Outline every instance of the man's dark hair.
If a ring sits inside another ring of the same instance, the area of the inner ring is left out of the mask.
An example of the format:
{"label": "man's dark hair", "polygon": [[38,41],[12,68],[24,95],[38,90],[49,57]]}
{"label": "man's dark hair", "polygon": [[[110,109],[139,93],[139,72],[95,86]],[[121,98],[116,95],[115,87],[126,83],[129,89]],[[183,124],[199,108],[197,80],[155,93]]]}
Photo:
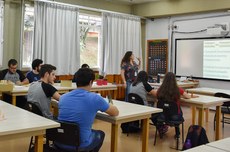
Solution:
{"label": "man's dark hair", "polygon": [[56,70],[56,67],[50,64],[45,64],[43,65],[42,65],[40,70],[39,73],[40,77],[44,77],[45,73],[48,72],[49,74],[54,70]]}
{"label": "man's dark hair", "polygon": [[92,69],[88,68],[80,68],[76,73],[75,77],[73,78],[77,81],[76,82],[77,87],[80,87],[89,85],[90,81],[94,81],[95,79],[95,75]]}
{"label": "man's dark hair", "polygon": [[34,61],[33,59],[32,65],[32,69],[34,69],[35,71],[36,67],[40,67],[38,66],[43,63],[43,60],[39,59],[35,59]]}
{"label": "man's dark hair", "polygon": [[83,64],[82,63],[81,68],[90,68],[88,64]]}
{"label": "man's dark hair", "polygon": [[9,68],[12,64],[13,66],[18,64],[17,60],[13,59],[10,59],[8,62],[8,66]]}

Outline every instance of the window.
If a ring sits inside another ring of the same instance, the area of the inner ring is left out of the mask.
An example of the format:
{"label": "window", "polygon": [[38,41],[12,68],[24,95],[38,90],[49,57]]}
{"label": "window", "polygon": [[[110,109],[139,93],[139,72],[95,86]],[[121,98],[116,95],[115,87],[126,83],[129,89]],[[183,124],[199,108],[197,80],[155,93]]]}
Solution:
{"label": "window", "polygon": [[24,23],[24,34],[23,45],[22,62],[22,67],[25,68],[30,68],[31,66],[32,61],[33,57],[33,42],[34,24],[34,7],[27,4],[25,6]]}
{"label": "window", "polygon": [[84,14],[80,13],[79,17],[80,33],[80,56],[80,63],[81,65],[85,63],[86,63],[91,67],[98,67],[99,65],[99,60],[98,60],[101,36],[101,25],[102,20],[101,16],[97,16],[88,14]]}
{"label": "window", "polygon": [[[80,63],[81,64],[87,63],[90,67],[97,67],[99,66],[99,62],[98,60],[100,44],[101,36],[101,27],[102,17],[100,16],[93,15],[80,13],[79,17],[80,33]],[[23,68],[27,68],[31,67],[31,65],[33,58],[33,51],[32,53],[33,47],[33,43],[34,23],[34,7],[27,4],[26,4],[25,8],[24,23],[24,36],[23,45],[22,66]]]}

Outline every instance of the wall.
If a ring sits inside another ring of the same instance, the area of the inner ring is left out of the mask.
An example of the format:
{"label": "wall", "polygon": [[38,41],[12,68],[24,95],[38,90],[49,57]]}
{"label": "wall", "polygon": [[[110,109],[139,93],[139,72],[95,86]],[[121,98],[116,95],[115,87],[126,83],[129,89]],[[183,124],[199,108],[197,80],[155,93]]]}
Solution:
{"label": "wall", "polygon": [[8,1],[5,1],[4,18],[4,37],[3,56],[3,67],[0,69],[7,67],[8,60],[11,58],[14,58],[18,60],[19,62],[19,57],[20,39],[20,32],[21,10],[20,3],[12,3]]}
{"label": "wall", "polygon": [[[207,37],[214,37],[209,35],[205,32],[195,33],[186,34],[172,33],[172,26],[177,25],[178,29],[175,31],[186,32],[184,31],[189,32],[201,30],[206,28],[209,26],[213,26],[214,24],[226,22],[230,23],[230,13],[226,12],[219,12],[215,13],[211,13],[192,15],[176,16],[168,18],[156,19],[154,21],[148,20],[146,24],[146,41],[152,39],[168,39],[169,43],[169,67],[170,71],[174,71],[174,57],[175,49],[174,43],[176,38],[188,38]],[[212,87],[226,89],[230,89],[230,82],[223,81],[205,80],[200,80],[200,86],[203,87]]]}
{"label": "wall", "polygon": [[228,10],[230,7],[230,1],[228,0],[160,0],[160,1],[145,3],[133,6],[133,10],[134,14],[141,16],[150,17],[154,18],[162,16],[168,16],[192,13],[196,13],[212,11]]}

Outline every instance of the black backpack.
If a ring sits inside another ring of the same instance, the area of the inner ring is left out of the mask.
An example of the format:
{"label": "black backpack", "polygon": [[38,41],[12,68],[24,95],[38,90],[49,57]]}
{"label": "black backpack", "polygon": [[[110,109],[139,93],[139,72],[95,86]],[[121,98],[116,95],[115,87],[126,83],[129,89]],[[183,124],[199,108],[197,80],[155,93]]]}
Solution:
{"label": "black backpack", "polygon": [[183,150],[190,149],[186,147],[186,140],[187,142],[190,138],[191,144],[190,142],[191,146],[190,148],[191,148],[205,144],[209,143],[206,133],[205,129],[202,127],[198,125],[191,125],[188,130],[188,131],[185,142],[183,146]]}
{"label": "black backpack", "polygon": [[140,125],[139,120],[130,122],[122,123],[121,125],[122,133],[136,133],[141,131],[141,129]]}

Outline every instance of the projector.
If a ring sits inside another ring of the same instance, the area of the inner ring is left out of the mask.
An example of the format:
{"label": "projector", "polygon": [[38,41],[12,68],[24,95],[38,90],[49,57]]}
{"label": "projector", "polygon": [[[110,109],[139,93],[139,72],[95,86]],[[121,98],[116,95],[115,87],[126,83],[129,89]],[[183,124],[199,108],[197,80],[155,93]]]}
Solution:
{"label": "projector", "polygon": [[207,27],[207,34],[210,35],[224,35],[229,33],[229,27],[228,23],[225,23],[221,24],[216,24],[213,26]]}

